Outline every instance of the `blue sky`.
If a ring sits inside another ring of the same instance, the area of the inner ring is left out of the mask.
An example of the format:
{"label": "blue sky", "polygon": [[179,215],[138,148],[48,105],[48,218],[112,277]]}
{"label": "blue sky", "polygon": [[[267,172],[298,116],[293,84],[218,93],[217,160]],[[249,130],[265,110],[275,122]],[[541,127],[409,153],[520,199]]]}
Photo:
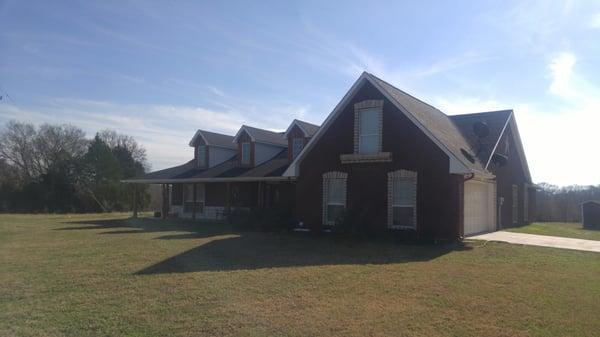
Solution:
{"label": "blue sky", "polygon": [[193,156],[187,144],[197,127],[232,134],[244,123],[275,130],[285,129],[294,117],[320,124],[364,69],[451,114],[514,108],[534,181],[558,184],[600,184],[600,156],[594,153],[593,145],[600,146],[600,4],[589,1],[475,1],[471,2],[405,1],[344,3],[263,1],[216,2],[72,1],[22,1],[0,0],[0,96],[0,124],[12,119],[37,123],[71,123],[84,129],[90,137],[99,129],[109,128],[134,136],[145,146],[154,170],[181,163]]}

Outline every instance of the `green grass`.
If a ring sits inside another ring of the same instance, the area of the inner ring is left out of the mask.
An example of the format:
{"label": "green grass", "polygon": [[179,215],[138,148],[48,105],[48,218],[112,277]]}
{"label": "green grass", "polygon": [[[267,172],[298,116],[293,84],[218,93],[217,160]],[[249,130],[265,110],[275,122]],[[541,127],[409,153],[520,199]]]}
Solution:
{"label": "green grass", "polygon": [[405,245],[382,242],[358,242],[325,237],[239,232],[218,224],[194,224],[178,221],[128,220],[125,215],[0,215],[0,336],[385,336],[595,336],[600,330],[600,254],[496,243],[469,243],[464,246],[427,245]]}
{"label": "green grass", "polygon": [[512,232],[553,236],[593,240],[600,240],[600,230],[595,230],[583,229],[581,223],[571,223],[549,222],[543,223],[534,223],[525,226],[507,229],[505,230]]}

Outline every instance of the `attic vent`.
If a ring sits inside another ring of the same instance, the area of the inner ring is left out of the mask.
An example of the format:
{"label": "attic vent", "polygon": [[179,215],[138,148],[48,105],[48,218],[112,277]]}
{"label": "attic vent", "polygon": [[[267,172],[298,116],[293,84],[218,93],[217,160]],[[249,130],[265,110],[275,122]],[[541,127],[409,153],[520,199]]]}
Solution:
{"label": "attic vent", "polygon": [[466,159],[472,163],[475,163],[475,159],[473,155],[463,148],[460,149],[460,150],[462,154],[463,154]]}

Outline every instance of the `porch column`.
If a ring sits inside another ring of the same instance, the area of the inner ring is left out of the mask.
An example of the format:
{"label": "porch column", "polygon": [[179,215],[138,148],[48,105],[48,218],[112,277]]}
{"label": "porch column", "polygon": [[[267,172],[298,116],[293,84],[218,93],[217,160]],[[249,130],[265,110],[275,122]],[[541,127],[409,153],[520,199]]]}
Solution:
{"label": "porch column", "polygon": [[133,218],[137,218],[138,216],[138,189],[137,184],[134,183],[133,186],[134,191],[133,192]]}
{"label": "porch column", "polygon": [[195,220],[196,218],[196,214],[197,208],[196,210],[197,196],[197,183],[194,183],[192,184],[193,188],[193,197],[192,216],[192,220]]}
{"label": "porch column", "polygon": [[166,219],[167,217],[168,210],[169,206],[168,185],[166,184],[162,184],[162,208],[161,215],[162,219]]}
{"label": "porch column", "polygon": [[230,182],[227,182],[226,185],[226,213],[228,216],[231,211],[231,200],[230,190],[231,190],[230,186]]}
{"label": "porch column", "polygon": [[263,208],[263,195],[262,191],[263,187],[262,182],[259,181],[257,184],[258,184],[257,189],[258,196],[257,199],[257,207],[259,208]]}

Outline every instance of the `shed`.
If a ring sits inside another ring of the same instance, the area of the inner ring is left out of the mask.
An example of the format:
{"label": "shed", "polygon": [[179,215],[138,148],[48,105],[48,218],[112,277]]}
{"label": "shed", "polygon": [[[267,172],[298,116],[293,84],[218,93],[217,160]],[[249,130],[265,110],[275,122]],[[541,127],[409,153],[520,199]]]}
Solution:
{"label": "shed", "polygon": [[582,223],[584,228],[589,229],[600,229],[600,202],[591,200],[581,203],[582,215]]}

